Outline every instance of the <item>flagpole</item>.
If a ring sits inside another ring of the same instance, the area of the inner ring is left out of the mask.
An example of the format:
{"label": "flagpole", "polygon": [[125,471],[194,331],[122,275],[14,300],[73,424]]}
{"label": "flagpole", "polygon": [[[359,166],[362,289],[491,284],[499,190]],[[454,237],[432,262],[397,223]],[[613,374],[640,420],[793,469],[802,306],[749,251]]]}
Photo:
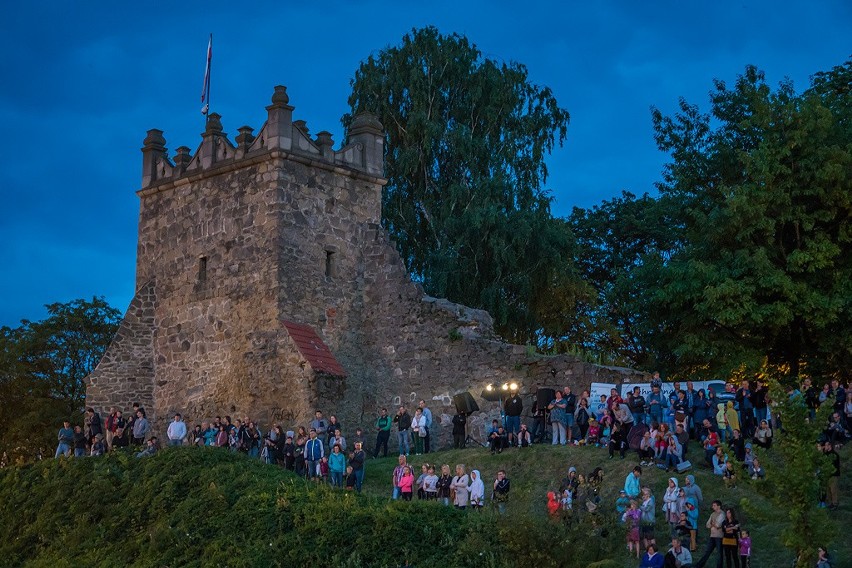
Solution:
{"label": "flagpole", "polygon": [[201,100],[203,104],[201,111],[205,118],[205,128],[210,114],[210,88],[212,52],[212,33],[210,33],[208,48],[206,56],[206,62],[204,79],[201,96]]}
{"label": "flagpole", "polygon": [[210,87],[212,68],[212,31],[209,37],[209,47],[208,56],[209,58],[208,67],[207,96],[208,113],[206,115],[205,126],[208,119],[209,121],[210,97]]}

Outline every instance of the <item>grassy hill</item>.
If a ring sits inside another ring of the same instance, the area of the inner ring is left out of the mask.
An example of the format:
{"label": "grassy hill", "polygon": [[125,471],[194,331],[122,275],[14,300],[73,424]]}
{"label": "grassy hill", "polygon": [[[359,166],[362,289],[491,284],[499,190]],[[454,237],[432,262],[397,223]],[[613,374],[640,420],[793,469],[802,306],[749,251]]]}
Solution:
{"label": "grassy hill", "polygon": [[[183,448],[164,451],[151,458],[137,459],[125,454],[78,460],[48,460],[31,465],[0,470],[0,512],[7,521],[0,527],[0,559],[7,566],[402,566],[406,560],[417,566],[590,566],[615,568],[638,565],[625,554],[623,533],[608,514],[633,460],[608,459],[603,449],[541,446],[491,456],[484,448],[449,451],[413,458],[411,462],[462,463],[482,471],[487,487],[498,468],[506,469],[513,484],[508,514],[501,518],[492,511],[461,512],[432,503],[389,502],[390,478],[396,458],[369,460],[363,496],[309,484],[278,468],[216,449]],[[729,491],[702,468],[695,473],[707,500],[718,498],[737,507],[754,540],[754,567],[789,565],[790,555],[782,549],[777,537],[785,515],[767,498],[772,482],[757,490],[749,482]],[[545,518],[544,494],[555,488],[571,464],[584,474],[599,466],[607,472],[602,492],[604,516],[583,515],[571,526]],[[667,473],[647,467],[644,478],[660,501]],[[852,545],[845,539],[831,547],[837,558],[852,558]],[[847,497],[844,508],[830,514],[843,527],[852,519]],[[668,531],[658,514],[659,541],[663,542]],[[845,471],[842,487],[849,487],[849,475]]]}

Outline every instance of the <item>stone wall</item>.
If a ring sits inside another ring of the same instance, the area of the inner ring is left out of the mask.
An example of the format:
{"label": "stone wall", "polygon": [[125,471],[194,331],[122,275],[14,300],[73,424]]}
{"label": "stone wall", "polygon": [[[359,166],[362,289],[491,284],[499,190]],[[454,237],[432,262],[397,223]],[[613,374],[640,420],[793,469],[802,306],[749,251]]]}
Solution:
{"label": "stone wall", "polygon": [[[293,120],[285,89],[276,86],[266,122],[256,137],[244,126],[233,143],[224,134],[219,115],[212,115],[195,155],[182,146],[171,160],[161,130],[150,130],[144,144],[137,266],[138,292],[110,349],[89,380],[89,404],[104,408],[115,403],[126,408],[137,399],[151,411],[160,430],[173,412],[182,412],[190,423],[225,415],[258,419],[265,430],[276,419],[288,427],[307,423],[316,407],[339,417],[349,436],[358,425],[370,434],[378,409],[426,400],[434,412],[436,446],[449,442],[453,395],[469,390],[476,398],[488,383],[518,382],[529,410],[532,395],[542,386],[585,388],[596,380],[619,382],[633,371],[596,367],[572,357],[543,358],[496,338],[489,314],[428,296],[411,279],[381,222],[382,131],[375,119],[364,115],[353,121],[346,146],[334,151],[329,133],[321,132],[312,139],[304,122]],[[283,320],[311,326],[345,370],[345,377],[317,372],[289,336]],[[471,418],[471,433],[478,438],[497,411],[497,404],[478,399],[482,412]]]}
{"label": "stone wall", "polygon": [[154,363],[153,359],[155,323],[155,286],[152,280],[139,287],[126,312],[113,341],[96,368],[89,376],[86,395],[87,405],[103,410],[114,406],[126,412],[131,410],[133,403],[137,402],[144,407],[154,409]]}

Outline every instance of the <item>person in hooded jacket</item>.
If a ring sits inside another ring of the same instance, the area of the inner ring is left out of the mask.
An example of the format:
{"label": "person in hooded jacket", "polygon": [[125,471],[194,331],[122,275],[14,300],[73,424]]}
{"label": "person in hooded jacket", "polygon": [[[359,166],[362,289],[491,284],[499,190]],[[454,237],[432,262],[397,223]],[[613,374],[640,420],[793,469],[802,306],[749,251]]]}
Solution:
{"label": "person in hooded jacket", "polygon": [[471,479],[470,490],[470,504],[473,509],[479,510],[484,506],[485,498],[485,491],[484,484],[481,478],[480,470],[473,469],[470,478]]}

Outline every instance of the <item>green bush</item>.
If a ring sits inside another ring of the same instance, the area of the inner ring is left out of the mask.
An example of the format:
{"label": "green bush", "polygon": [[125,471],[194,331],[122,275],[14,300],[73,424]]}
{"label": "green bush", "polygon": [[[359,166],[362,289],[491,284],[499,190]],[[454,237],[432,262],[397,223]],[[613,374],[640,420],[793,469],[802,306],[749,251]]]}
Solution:
{"label": "green bush", "polygon": [[0,529],[0,555],[6,565],[43,566],[281,566],[304,565],[343,566],[400,566],[407,560],[420,565],[456,566],[466,564],[497,567],[585,566],[612,554],[611,539],[588,537],[609,528],[591,525],[580,531],[520,512],[502,518],[489,509],[481,512],[460,511],[430,502],[402,502],[376,496],[360,495],[306,482],[281,469],[217,449],[181,448],[166,450],[150,458],[138,459],[124,453],[99,458],[48,460],[31,465],[0,470],[0,511],[8,521]]}

